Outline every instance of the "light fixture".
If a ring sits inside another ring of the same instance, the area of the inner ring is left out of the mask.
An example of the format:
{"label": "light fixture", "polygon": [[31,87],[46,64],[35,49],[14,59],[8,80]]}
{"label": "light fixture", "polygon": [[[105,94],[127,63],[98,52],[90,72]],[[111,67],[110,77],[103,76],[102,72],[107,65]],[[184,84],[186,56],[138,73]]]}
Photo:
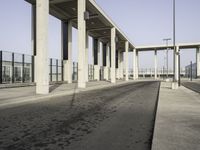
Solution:
{"label": "light fixture", "polygon": [[72,10],[75,11],[76,11],[76,8],[73,7]]}
{"label": "light fixture", "polygon": [[84,13],[84,18],[85,20],[89,20],[90,16],[89,17],[89,13],[90,12],[86,11]]}

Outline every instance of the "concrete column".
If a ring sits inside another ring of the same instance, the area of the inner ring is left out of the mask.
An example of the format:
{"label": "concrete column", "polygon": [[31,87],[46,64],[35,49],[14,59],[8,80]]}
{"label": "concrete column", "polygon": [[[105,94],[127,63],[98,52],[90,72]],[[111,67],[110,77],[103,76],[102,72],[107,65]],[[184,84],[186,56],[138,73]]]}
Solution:
{"label": "concrete column", "polygon": [[64,81],[68,81],[68,83],[72,83],[72,25],[71,21],[67,22],[62,22],[62,28],[61,26],[62,32],[62,45],[61,43],[62,47],[62,51],[63,67],[63,77]]}
{"label": "concrete column", "polygon": [[128,53],[129,49],[129,43],[127,40],[125,43],[125,80],[128,81],[129,80],[129,76],[128,67],[129,69],[128,55],[129,51]]}
{"label": "concrete column", "polygon": [[137,77],[136,74],[137,74],[136,71],[136,63],[137,65],[136,58],[136,49],[134,47],[133,52],[133,78],[135,81]]}
{"label": "concrete column", "polygon": [[86,50],[85,55],[86,53],[85,58],[85,79],[87,83],[89,81],[88,74],[88,58],[89,44],[89,36],[87,31],[86,33]]}
{"label": "concrete column", "polygon": [[[37,59],[36,58],[36,5],[32,5],[31,20],[31,46],[34,59],[35,60]],[[36,61],[35,61],[34,62],[34,73],[32,77],[34,82],[36,83],[37,79],[36,81]]]}
{"label": "concrete column", "polygon": [[135,63],[136,67],[136,79],[140,78],[139,77],[139,57],[137,49],[136,52],[136,57],[135,61],[136,65]]}
{"label": "concrete column", "polygon": [[157,50],[155,50],[154,53],[154,78],[157,79]]}
{"label": "concrete column", "polygon": [[116,83],[116,69],[115,65],[116,61],[116,29],[114,26],[111,30],[111,83]]}
{"label": "concrete column", "polygon": [[110,54],[109,45],[107,42],[106,47],[106,67],[104,69],[104,78],[107,80],[109,80],[109,75],[110,61]]}
{"label": "concrete column", "polygon": [[36,67],[36,93],[39,94],[48,94],[49,92],[49,66],[48,61],[49,63],[48,52],[48,26],[49,8],[49,0],[37,0],[36,3],[36,44],[37,42],[36,48],[37,52],[36,63],[35,69]]}
{"label": "concrete column", "polygon": [[94,47],[93,52],[94,54],[92,55],[96,55],[94,58],[94,79],[98,81],[100,80],[100,40],[94,39],[93,44],[93,49]]}
{"label": "concrete column", "polygon": [[121,53],[119,49],[118,52],[118,79],[121,79]]}
{"label": "concrete column", "polygon": [[120,78],[123,79],[124,78],[123,73],[124,61],[123,54],[125,53],[121,52],[121,56],[120,59],[121,57],[120,68]]}
{"label": "concrete column", "polygon": [[108,80],[108,61],[109,61],[108,57],[108,53],[109,49],[108,50],[108,45],[109,44],[105,43],[103,45],[103,55],[102,59],[103,57],[102,63],[103,61],[104,73],[104,79],[107,80]]}
{"label": "concrete column", "polygon": [[175,51],[175,63],[174,61],[175,65],[175,75],[174,73],[175,78],[175,82],[172,82],[172,89],[178,89],[178,85],[179,75],[179,46],[176,46]]}
{"label": "concrete column", "polygon": [[85,54],[86,42],[86,22],[84,18],[84,14],[86,10],[86,0],[78,0],[78,87],[80,88],[84,88],[86,87],[85,74],[85,56],[86,52]]}
{"label": "concrete column", "polygon": [[197,78],[200,78],[200,48],[199,46],[196,50],[196,57],[197,71]]}
{"label": "concrete column", "polygon": [[180,70],[179,65],[179,46],[176,46],[176,50],[175,61],[175,80],[178,81],[179,79],[179,68]]}

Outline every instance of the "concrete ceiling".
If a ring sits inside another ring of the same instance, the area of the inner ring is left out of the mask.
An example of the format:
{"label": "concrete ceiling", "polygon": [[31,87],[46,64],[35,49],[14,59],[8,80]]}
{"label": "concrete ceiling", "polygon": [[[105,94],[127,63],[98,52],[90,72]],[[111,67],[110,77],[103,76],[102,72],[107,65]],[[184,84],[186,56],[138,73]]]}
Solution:
{"label": "concrete ceiling", "polygon": [[[125,41],[129,41],[129,45],[130,49],[133,49],[134,47],[124,34],[120,30],[101,9],[94,1],[95,0],[87,0],[86,3],[86,9],[89,13],[90,17],[90,19],[86,21],[86,30],[88,31],[89,35],[95,38],[99,39],[104,43],[110,42],[111,38],[111,29],[112,27],[116,27],[116,34],[118,38],[117,46],[116,46],[118,50],[124,51],[125,47]],[[77,29],[77,0],[50,0],[50,14],[55,17],[63,21],[72,21],[73,27]],[[35,4],[36,0],[24,0],[32,4]]]}

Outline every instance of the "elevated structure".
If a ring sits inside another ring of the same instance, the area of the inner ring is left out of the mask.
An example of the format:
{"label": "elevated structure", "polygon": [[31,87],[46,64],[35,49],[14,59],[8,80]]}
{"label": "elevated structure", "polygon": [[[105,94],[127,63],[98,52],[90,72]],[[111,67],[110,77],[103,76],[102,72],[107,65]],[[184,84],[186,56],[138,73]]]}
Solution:
{"label": "elevated structure", "polygon": [[108,79],[108,71],[111,70],[111,82],[114,83],[116,82],[116,73],[119,78],[121,70],[123,70],[119,64],[122,59],[123,55],[121,53],[125,52],[126,72],[126,80],[128,80],[128,52],[134,48],[133,44],[126,36],[95,2],[94,0],[24,0],[32,4],[32,49],[35,56],[35,75],[36,89],[37,93],[42,94],[46,94],[49,92],[48,75],[48,63],[47,65],[48,47],[47,45],[48,41],[48,15],[50,14],[55,17],[62,21],[62,58],[64,61],[64,79],[70,83],[73,81],[71,81],[72,45],[72,26],[78,30],[78,88],[85,88],[88,80],[87,71],[88,73],[88,36],[93,37],[93,60],[94,66],[95,79],[99,81],[100,59],[100,42],[102,42],[104,46],[103,55],[103,64],[105,71],[106,79]]}
{"label": "elevated structure", "polygon": [[[110,80],[112,84],[116,82],[116,78],[121,79],[129,80],[129,62],[128,58],[129,52],[133,51],[133,79],[136,80],[139,76],[139,52],[148,51],[154,51],[155,56],[154,63],[155,65],[154,76],[157,80],[157,50],[174,49],[173,45],[140,46],[136,47],[134,45],[128,38],[106,14],[97,4],[94,0],[24,0],[32,5],[32,49],[35,59],[35,75],[34,82],[36,82],[36,92],[39,94],[45,94],[49,93],[49,81],[48,58],[48,18],[49,14],[59,19],[62,23],[61,27],[62,31],[61,35],[62,39],[62,47],[61,51],[63,63],[63,79],[69,83],[72,83],[72,68],[71,70],[72,62],[72,26],[78,30],[78,88],[85,88],[88,81],[88,38],[90,35],[93,39],[93,53],[92,57],[94,68],[94,77],[96,80],[100,80],[100,75],[102,68],[100,65],[100,43],[102,43],[103,75],[105,80]],[[175,81],[179,81],[179,53],[180,49],[197,48],[197,76],[200,76],[200,43],[192,43],[186,44],[177,44],[175,50],[176,50],[175,61]],[[125,71],[125,76],[123,71],[123,70]]]}
{"label": "elevated structure", "polygon": [[[196,49],[196,54],[197,70],[197,77],[200,77],[200,42],[198,43],[182,43],[176,44],[176,48],[175,49],[176,50],[175,57],[175,75],[174,73],[175,78],[175,82],[179,81],[180,75],[179,77],[180,65],[179,62],[180,64],[179,58],[180,60],[180,50],[183,49]],[[174,50],[174,47],[173,45],[155,45],[153,46],[140,46],[136,47],[137,51],[141,52],[146,51],[155,51],[155,78],[157,78],[157,51],[162,50],[166,50],[166,49],[170,50]]]}

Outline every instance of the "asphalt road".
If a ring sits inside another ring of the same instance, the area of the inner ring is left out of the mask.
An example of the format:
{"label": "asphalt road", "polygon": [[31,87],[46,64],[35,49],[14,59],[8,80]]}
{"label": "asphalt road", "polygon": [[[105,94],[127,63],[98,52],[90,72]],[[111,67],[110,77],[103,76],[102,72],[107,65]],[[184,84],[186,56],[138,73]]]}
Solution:
{"label": "asphalt road", "polygon": [[189,89],[198,93],[200,93],[200,82],[195,81],[197,82],[193,81],[194,82],[189,81],[185,81],[181,83],[182,85]]}
{"label": "asphalt road", "polygon": [[37,103],[20,106],[14,108],[2,109],[0,111],[0,150],[7,150],[59,150],[63,149],[68,150],[134,150],[150,150],[151,146],[155,115],[159,82],[152,82],[143,82],[131,83],[103,89],[84,92],[74,95],[63,97],[58,97],[50,100]]}

